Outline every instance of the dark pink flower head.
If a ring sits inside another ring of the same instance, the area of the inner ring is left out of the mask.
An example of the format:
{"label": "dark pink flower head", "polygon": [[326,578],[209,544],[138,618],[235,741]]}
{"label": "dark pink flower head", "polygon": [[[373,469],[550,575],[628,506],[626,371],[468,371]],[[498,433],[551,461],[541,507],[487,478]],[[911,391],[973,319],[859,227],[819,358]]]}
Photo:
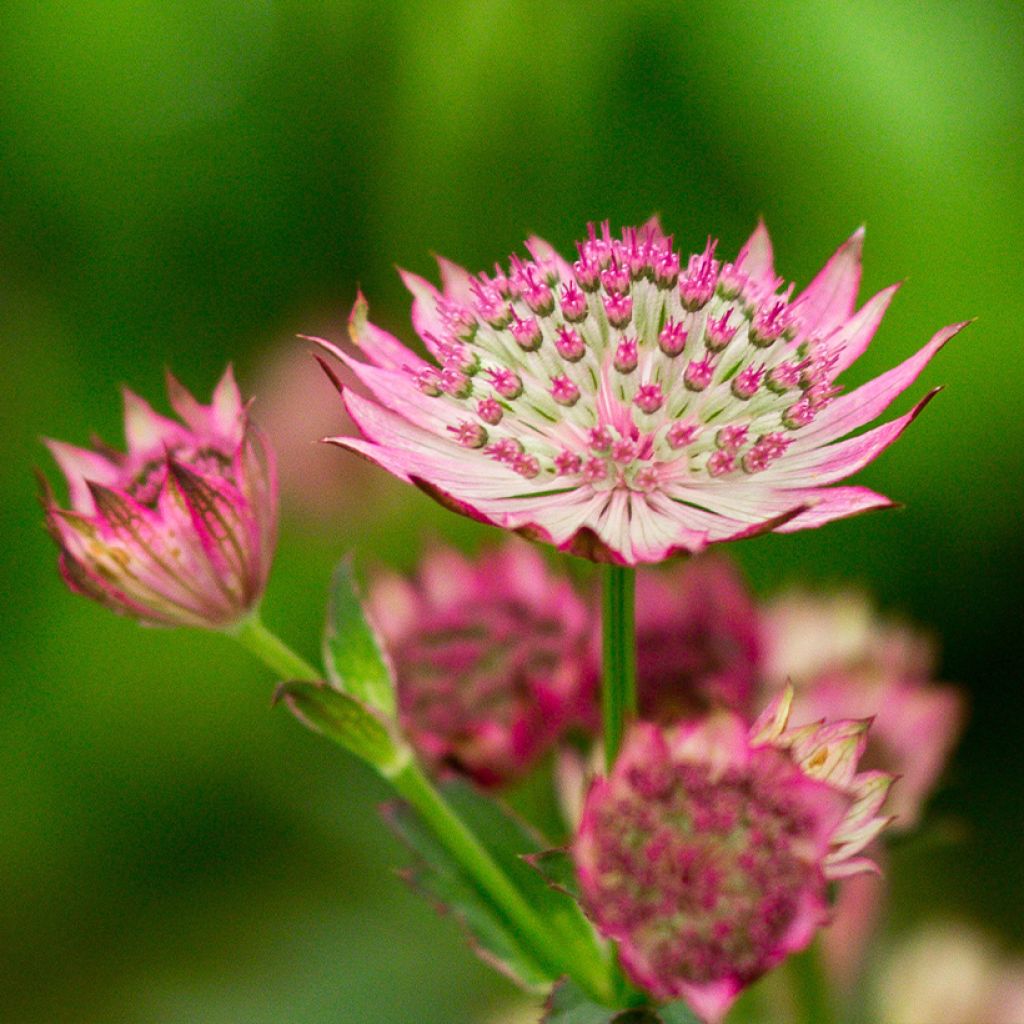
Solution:
{"label": "dark pink flower head", "polygon": [[689,560],[667,572],[645,571],[637,575],[636,607],[638,700],[641,718],[666,725],[712,708],[726,708],[746,715],[752,708],[759,664],[760,635],[757,611],[741,576],[728,560],[712,555]]}
{"label": "dark pink flower head", "polygon": [[582,678],[582,653],[589,631],[587,609],[568,581],[550,574],[539,554],[519,541],[472,561],[451,550],[437,550],[427,556],[414,582],[392,575],[379,577],[370,594],[370,610],[395,666],[401,723],[420,753],[436,769],[466,773],[483,786],[501,785],[526,771],[555,741],[577,709]]}
{"label": "dark pink flower head", "polygon": [[892,778],[879,773],[855,774],[867,722],[841,722],[800,730],[787,729],[789,694],[784,694],[750,729],[738,715],[723,711],[665,730],[646,722],[634,726],[609,777],[596,780],[588,794],[573,850],[585,909],[603,934],[618,941],[621,960],[631,979],[659,1000],[685,999],[705,1021],[720,1022],[740,991],[791,953],[806,946],[827,917],[826,882],[873,866],[857,855],[887,821],[877,815]]}
{"label": "dark pink flower head", "polygon": [[68,481],[71,509],[59,509],[48,486],[43,490],[47,527],[60,548],[60,570],[69,587],[119,612],[149,623],[222,629],[232,626],[251,611],[262,597],[276,541],[277,491],[273,454],[261,432],[252,424],[229,367],[219,383],[209,406],[201,404],[170,374],[167,385],[172,406],[183,422],[160,416],[141,398],[125,390],[125,426],[128,451],[122,454],[100,445],[88,450],[57,441],[46,442]]}
{"label": "dark pink flower head", "polygon": [[367,361],[355,359],[327,341],[320,344],[351,368],[371,397],[344,388],[345,405],[365,437],[329,439],[364,455],[457,511],[594,559],[634,565],[769,530],[795,530],[892,504],[864,487],[831,487],[872,460],[897,437],[922,408],[849,440],[840,440],[877,417],[918,375],[933,355],[962,325],[944,328],[913,358],[846,396],[836,379],[867,347],[896,289],[888,288],[856,310],[862,240],[860,230],[844,243],[808,287],[797,295],[775,274],[768,232],[760,225],[732,263],[721,263],[714,242],[684,262],[654,219],[613,238],[607,224],[591,229],[572,264],[536,237],[525,243],[531,259],[512,258],[510,269],[476,275],[441,259],[441,290],[413,274],[402,275],[413,296],[412,323],[430,355],[426,360],[366,320],[366,300],[358,299],[349,328]]}
{"label": "dark pink flower head", "polygon": [[762,611],[767,692],[774,692],[791,680],[796,690],[792,720],[801,724],[825,717],[875,717],[865,760],[902,777],[889,808],[897,815],[896,827],[912,828],[947,761],[964,723],[964,700],[956,687],[934,683],[935,649],[930,638],[912,626],[880,617],[867,596],[857,593],[816,594],[797,592],[777,598]]}

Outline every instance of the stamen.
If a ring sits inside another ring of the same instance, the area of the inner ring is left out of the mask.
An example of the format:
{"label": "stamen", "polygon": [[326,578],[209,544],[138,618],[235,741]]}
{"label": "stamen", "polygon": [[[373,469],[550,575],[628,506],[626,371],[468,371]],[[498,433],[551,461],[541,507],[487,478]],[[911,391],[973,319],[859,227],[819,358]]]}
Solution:
{"label": "stamen", "polygon": [[687,446],[697,439],[701,432],[701,428],[697,423],[682,421],[675,421],[666,433],[666,439],[671,448],[677,450]]}
{"label": "stamen", "polygon": [[576,330],[566,327],[561,327],[556,331],[555,346],[560,356],[570,362],[577,362],[583,357],[586,351],[586,346],[581,336]]}
{"label": "stamen", "polygon": [[564,375],[560,375],[551,379],[551,395],[558,404],[569,407],[574,406],[580,398],[580,391],[576,384],[568,377]]}
{"label": "stamen", "polygon": [[710,357],[706,356],[698,360],[693,360],[688,364],[684,373],[684,384],[690,391],[699,392],[705,390],[713,378],[715,367]]}
{"label": "stamen", "polygon": [[486,429],[480,425],[469,421],[462,421],[456,426],[450,426],[446,429],[454,434],[458,443],[468,448],[474,449],[483,447],[487,443],[488,435]]}
{"label": "stamen", "polygon": [[632,319],[633,303],[631,296],[614,293],[605,297],[603,301],[606,314],[611,325],[620,329],[626,327]]}
{"label": "stamen", "polygon": [[585,320],[588,314],[588,306],[586,296],[574,281],[569,281],[562,287],[560,303],[561,312],[566,321],[573,323],[579,323]]}
{"label": "stamen", "polygon": [[682,323],[669,318],[658,335],[658,341],[659,347],[663,353],[671,358],[678,356],[684,349],[687,340],[688,334]]}
{"label": "stamen", "polygon": [[635,370],[638,363],[638,348],[636,340],[632,338],[622,338],[616,350],[614,361],[614,367],[619,373],[628,374]]}
{"label": "stamen", "polygon": [[503,414],[502,406],[493,398],[488,397],[480,400],[477,406],[478,415],[487,423],[493,425],[497,425],[501,421]]}
{"label": "stamen", "polygon": [[653,383],[640,386],[634,398],[634,404],[646,414],[653,414],[664,405],[664,393],[659,383]]}
{"label": "stamen", "polygon": [[522,380],[514,371],[503,368],[490,368],[486,372],[491,378],[491,383],[500,396],[509,400],[517,398],[522,394],[523,390]]}

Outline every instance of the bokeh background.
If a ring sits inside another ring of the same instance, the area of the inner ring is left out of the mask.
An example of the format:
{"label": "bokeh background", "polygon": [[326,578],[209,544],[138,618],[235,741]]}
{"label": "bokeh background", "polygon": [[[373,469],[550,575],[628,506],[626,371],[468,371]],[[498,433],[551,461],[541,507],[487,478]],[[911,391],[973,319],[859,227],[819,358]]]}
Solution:
{"label": "bokeh background", "polygon": [[393,880],[401,854],[375,817],[385,791],[367,773],[269,707],[271,678],[221,637],[140,629],[63,590],[33,496],[32,465],[50,466],[40,434],[86,443],[90,430],[120,441],[118,383],[160,400],[164,365],[205,394],[230,358],[287,452],[286,518],[265,617],[309,656],[315,653],[330,565],[343,551],[407,568],[428,536],[473,546],[488,535],[314,438],[343,427],[342,415],[295,333],[341,334],[358,281],[379,321],[408,336],[407,303],[392,264],[430,274],[432,250],[483,269],[535,230],[567,251],[590,218],[631,224],[657,211],[687,249],[713,231],[733,253],[763,213],[772,231],[781,272],[803,283],[859,222],[869,225],[864,294],[908,277],[855,381],[901,360],[947,321],[981,318],[937,359],[911,394],[941,382],[948,390],[862,481],[907,503],[906,510],[740,545],[734,550],[760,592],[794,579],[860,582],[943,637],[943,675],[970,690],[972,721],[922,837],[895,851],[896,930],[938,913],[976,921],[1011,948],[1024,945],[1021,626],[1024,283],[1024,8],[1014,2],[591,3],[296,0],[6,0],[0,35],[0,304],[3,338],[0,752],[0,1019],[11,1024],[348,1024],[445,1024],[482,1019],[512,991],[469,956],[453,927]]}

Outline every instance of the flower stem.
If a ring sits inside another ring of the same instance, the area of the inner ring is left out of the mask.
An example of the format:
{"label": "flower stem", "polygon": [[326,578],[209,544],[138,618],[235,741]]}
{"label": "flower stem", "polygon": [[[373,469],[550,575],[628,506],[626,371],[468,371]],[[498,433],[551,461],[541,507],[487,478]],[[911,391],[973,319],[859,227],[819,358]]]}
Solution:
{"label": "flower stem", "polygon": [[822,961],[819,943],[815,943],[789,958],[787,966],[798,1013],[798,1021],[802,1024],[836,1024],[836,1016],[829,986]]}
{"label": "flower stem", "polygon": [[604,741],[607,768],[611,769],[620,748],[627,720],[636,713],[636,663],[634,606],[635,602],[635,569],[609,564],[603,567],[603,647],[602,706]]}
{"label": "flower stem", "polygon": [[457,815],[415,762],[411,762],[389,780],[396,790],[418,813],[478,887],[514,929],[517,935],[537,958],[541,966],[556,978],[568,974],[592,996],[606,1003],[614,998],[612,979],[606,965],[587,957],[573,956],[573,952],[538,915],[490,854]]}
{"label": "flower stem", "polygon": [[322,674],[290,648],[273,633],[264,626],[258,614],[255,613],[242,622],[230,633],[237,641],[265,664],[284,681],[303,681],[316,682],[322,678]]}
{"label": "flower stem", "polygon": [[[418,814],[485,896],[532,952],[539,964],[555,978],[569,975],[595,999],[610,1004],[616,997],[615,980],[608,963],[596,957],[576,954],[534,910],[498,863],[454,811],[411,756],[394,771],[381,771],[380,765],[373,765]],[[323,675],[288,647],[254,615],[245,621],[230,634],[285,681],[319,682]]]}

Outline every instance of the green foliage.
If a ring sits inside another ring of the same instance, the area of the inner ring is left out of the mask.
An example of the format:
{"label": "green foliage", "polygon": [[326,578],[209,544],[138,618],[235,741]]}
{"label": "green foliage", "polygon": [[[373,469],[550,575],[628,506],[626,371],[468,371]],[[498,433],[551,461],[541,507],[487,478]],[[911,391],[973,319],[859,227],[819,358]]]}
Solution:
{"label": "green foliage", "polygon": [[[542,969],[460,867],[404,803],[396,803],[388,808],[388,821],[415,854],[414,867],[406,875],[416,888],[451,913],[466,928],[478,953],[530,990],[545,991],[556,978]],[[545,843],[497,802],[482,795],[466,783],[453,782],[443,786],[444,797],[542,919],[554,930],[571,955],[606,962],[608,954],[573,899],[566,892],[554,889],[524,858],[541,853]]]}
{"label": "green foliage", "polygon": [[569,982],[563,982],[556,987],[547,1004],[543,1024],[700,1024],[699,1020],[685,1004],[681,1002],[659,1007],[638,1006],[626,1009],[614,1009],[594,1003]]}
{"label": "green foliage", "polygon": [[323,643],[324,663],[331,683],[338,689],[377,710],[392,719],[396,712],[394,682],[386,656],[365,614],[357,587],[350,557],[345,557],[337,566],[332,578]]}
{"label": "green foliage", "polygon": [[291,682],[280,685],[276,695],[302,722],[373,766],[383,774],[390,775],[408,762],[410,755],[408,749],[394,733],[390,725],[372,710],[353,697],[318,683]]}

